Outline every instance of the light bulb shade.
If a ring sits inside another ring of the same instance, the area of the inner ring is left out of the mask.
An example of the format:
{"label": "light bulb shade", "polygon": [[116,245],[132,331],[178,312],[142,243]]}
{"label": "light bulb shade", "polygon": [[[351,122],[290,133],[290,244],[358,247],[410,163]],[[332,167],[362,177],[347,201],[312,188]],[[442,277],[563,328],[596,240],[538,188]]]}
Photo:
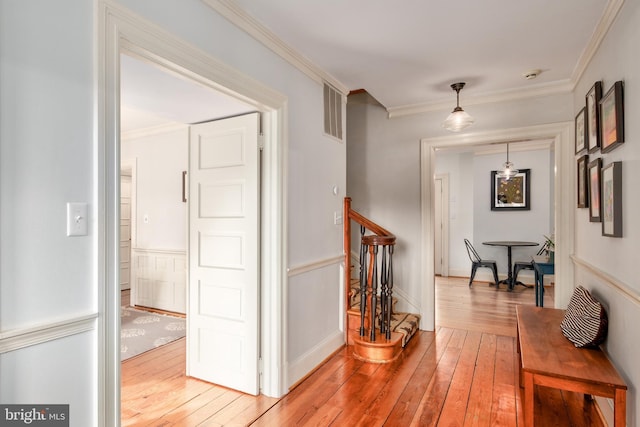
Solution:
{"label": "light bulb shade", "polygon": [[508,180],[518,174],[519,172],[518,170],[514,168],[514,166],[512,162],[506,161],[503,166],[503,169],[498,171],[496,175],[498,177],[503,179]]}
{"label": "light bulb shade", "polygon": [[474,118],[458,106],[449,115],[443,123],[442,126],[446,129],[453,132],[457,132],[462,130],[466,128],[474,123]]}

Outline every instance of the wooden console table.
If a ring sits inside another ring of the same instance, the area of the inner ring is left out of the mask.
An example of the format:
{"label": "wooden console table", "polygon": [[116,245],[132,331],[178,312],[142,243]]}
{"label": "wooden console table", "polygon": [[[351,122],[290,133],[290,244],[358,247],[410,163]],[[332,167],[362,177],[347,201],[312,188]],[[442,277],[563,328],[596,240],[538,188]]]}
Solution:
{"label": "wooden console table", "polygon": [[610,398],[614,399],[614,427],[626,427],[626,396],[627,386],[611,362],[600,348],[576,348],[562,333],[560,326],[565,310],[519,305],[516,307],[517,325],[517,347],[520,365],[520,383],[524,388],[524,416],[525,426],[530,427],[534,426],[534,394],[536,385]]}

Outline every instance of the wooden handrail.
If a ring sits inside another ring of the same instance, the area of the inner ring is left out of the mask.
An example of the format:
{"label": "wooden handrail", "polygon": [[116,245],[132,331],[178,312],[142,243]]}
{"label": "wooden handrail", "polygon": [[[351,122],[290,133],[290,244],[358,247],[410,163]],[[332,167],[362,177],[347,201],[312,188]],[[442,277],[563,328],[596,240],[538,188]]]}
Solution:
{"label": "wooden handrail", "polygon": [[[370,220],[351,208],[351,198],[346,196],[344,200],[343,223],[343,228],[344,264],[345,304],[345,325],[348,325],[347,310],[350,305],[350,295],[349,295],[351,279],[351,222],[352,220],[374,234],[363,236],[363,241],[367,246],[390,245],[395,245],[396,236],[384,228]],[[345,342],[348,342],[348,328],[345,328]],[[373,330],[373,320],[371,326]]]}
{"label": "wooden handrail", "polygon": [[376,235],[381,236],[391,236],[395,237],[394,235],[385,229],[362,215],[356,211],[349,208],[349,218],[353,220],[357,223],[363,226],[372,232]]}

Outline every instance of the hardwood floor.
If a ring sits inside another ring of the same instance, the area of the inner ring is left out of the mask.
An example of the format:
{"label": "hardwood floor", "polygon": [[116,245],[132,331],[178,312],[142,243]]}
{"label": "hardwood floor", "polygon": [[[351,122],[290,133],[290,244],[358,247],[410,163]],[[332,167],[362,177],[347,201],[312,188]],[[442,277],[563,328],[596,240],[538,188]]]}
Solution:
{"label": "hardwood floor", "polygon": [[[452,425],[517,426],[522,424],[521,390],[518,384],[515,345],[515,303],[534,303],[532,290],[521,288],[512,293],[477,283],[469,290],[466,279],[437,279],[437,331],[419,332],[396,361],[382,365],[364,363],[353,358],[349,346],[341,349],[282,399],[250,396],[184,376],[185,339],[126,361],[122,365],[122,424],[126,426],[219,426],[223,425],[286,426],[419,426]],[[536,426],[601,426],[593,403],[574,393],[539,388],[536,400]],[[545,305],[553,306],[552,292],[547,292]]]}

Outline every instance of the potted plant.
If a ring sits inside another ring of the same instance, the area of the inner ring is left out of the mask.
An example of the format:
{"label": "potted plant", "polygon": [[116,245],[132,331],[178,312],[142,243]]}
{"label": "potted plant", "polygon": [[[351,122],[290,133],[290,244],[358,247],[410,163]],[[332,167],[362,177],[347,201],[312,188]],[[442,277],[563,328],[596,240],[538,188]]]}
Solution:
{"label": "potted plant", "polygon": [[546,255],[549,263],[554,263],[554,257],[555,247],[554,236],[552,233],[550,236],[544,235],[545,241],[545,248],[546,246],[545,253]]}

